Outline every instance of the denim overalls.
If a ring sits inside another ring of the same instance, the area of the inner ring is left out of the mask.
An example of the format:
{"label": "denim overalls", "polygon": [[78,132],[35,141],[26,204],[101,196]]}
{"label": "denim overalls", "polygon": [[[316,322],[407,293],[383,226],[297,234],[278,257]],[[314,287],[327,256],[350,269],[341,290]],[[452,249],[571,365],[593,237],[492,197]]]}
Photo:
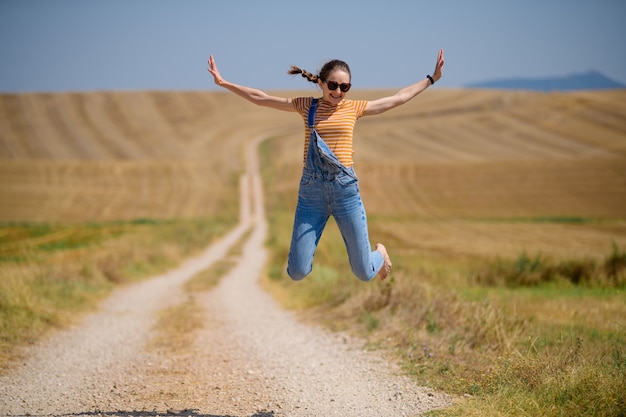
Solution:
{"label": "denim overalls", "polygon": [[344,166],[314,129],[315,114],[319,99],[313,99],[308,114],[308,123],[311,134],[306,160],[301,179],[288,262],[287,272],[293,280],[301,280],[311,272],[314,254],[325,226],[330,216],[334,217],[344,239],[352,271],[359,280],[370,281],[383,266],[384,261],[380,252],[371,250],[368,234],[368,228],[365,210],[361,200],[358,184],[358,179],[353,168]]}

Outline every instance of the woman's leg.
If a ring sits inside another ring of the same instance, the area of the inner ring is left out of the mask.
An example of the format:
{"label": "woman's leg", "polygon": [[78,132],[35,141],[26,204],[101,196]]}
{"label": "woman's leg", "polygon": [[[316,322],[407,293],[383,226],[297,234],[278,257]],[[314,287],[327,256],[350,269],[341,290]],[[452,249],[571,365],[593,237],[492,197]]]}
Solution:
{"label": "woman's leg", "polygon": [[323,187],[316,187],[313,180],[312,183],[301,184],[298,199],[298,203],[295,215],[292,236],[288,258],[287,274],[295,281],[301,280],[311,272],[314,255],[322,233],[325,227],[329,217],[323,191]]}
{"label": "woman's leg", "polygon": [[379,244],[376,250],[372,251],[369,239],[367,217],[360,195],[357,181],[350,181],[346,184],[337,183],[333,208],[333,214],[343,237],[347,250],[352,271],[360,281],[369,281],[380,272],[381,279],[385,279],[391,267],[387,252],[384,246]]}

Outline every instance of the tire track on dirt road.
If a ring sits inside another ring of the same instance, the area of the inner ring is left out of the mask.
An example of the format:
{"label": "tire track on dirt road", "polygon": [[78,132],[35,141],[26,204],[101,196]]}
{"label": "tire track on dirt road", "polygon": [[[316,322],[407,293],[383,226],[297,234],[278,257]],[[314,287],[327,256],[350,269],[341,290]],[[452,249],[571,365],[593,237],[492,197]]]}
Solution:
{"label": "tire track on dirt road", "polygon": [[[267,256],[264,246],[267,231],[257,148],[262,138],[257,138],[246,147],[247,172],[241,179],[241,214],[240,225],[198,257],[188,261],[179,268],[147,281],[117,291],[102,306],[98,312],[87,317],[80,325],[57,334],[29,349],[27,362],[0,378],[0,415],[94,415],[119,416],[142,415],[192,415],[208,417],[309,417],[334,416],[357,417],[392,417],[413,416],[450,403],[449,397],[422,388],[400,374],[396,367],[374,352],[366,352],[358,341],[299,322],[293,314],[282,310],[258,284]],[[193,295],[194,301],[204,307],[205,328],[197,332],[195,343],[183,354],[166,356],[146,350],[158,310],[184,302],[190,296],[182,291],[182,284],[194,274],[226,256],[228,250],[251,228],[252,232],[243,245],[241,259],[213,291]]]}

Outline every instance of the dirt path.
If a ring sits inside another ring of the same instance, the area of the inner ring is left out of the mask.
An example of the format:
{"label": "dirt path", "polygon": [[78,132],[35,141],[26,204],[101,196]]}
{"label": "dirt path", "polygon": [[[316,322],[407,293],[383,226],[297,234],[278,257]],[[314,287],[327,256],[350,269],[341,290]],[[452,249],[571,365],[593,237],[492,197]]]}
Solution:
{"label": "dirt path", "polygon": [[[188,261],[178,269],[114,293],[96,314],[89,316],[78,326],[58,333],[30,349],[27,361],[0,379],[0,415],[103,415],[107,416],[188,415],[211,417],[329,416],[364,417],[414,416],[449,403],[449,398],[417,386],[399,373],[397,369],[375,353],[364,351],[358,341],[300,323],[293,315],[281,309],[256,283],[267,258],[263,246],[267,228],[263,208],[263,198],[256,151],[259,139],[247,146],[247,172],[241,180],[242,209],[240,225],[196,258]],[[204,326],[188,349],[174,355],[147,348],[158,311],[185,302],[189,297],[180,287],[188,278],[222,258],[228,251],[252,226],[252,231],[245,243],[240,261],[215,290],[194,296],[194,301],[204,308]]]}

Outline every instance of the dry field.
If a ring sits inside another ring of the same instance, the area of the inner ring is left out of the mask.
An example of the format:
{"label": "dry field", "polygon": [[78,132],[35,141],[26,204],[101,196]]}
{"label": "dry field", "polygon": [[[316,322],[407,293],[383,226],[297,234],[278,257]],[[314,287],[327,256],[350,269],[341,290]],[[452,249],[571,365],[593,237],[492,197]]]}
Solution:
{"label": "dry field", "polygon": [[[602,259],[614,243],[626,248],[626,91],[543,93],[484,90],[431,90],[406,105],[379,116],[364,118],[357,124],[355,156],[364,199],[372,224],[372,238],[430,255],[455,258],[495,256],[514,257],[525,251],[557,257],[588,257]],[[271,163],[268,189],[293,209],[302,156],[302,122],[297,115],[256,107],[226,92],[95,92],[87,93],[0,95],[0,222],[74,222],[139,219],[193,218],[211,216],[224,210],[236,211],[236,183],[242,168],[242,144],[260,135],[273,138],[264,149]],[[387,91],[354,91],[352,98],[376,98]],[[279,95],[316,94],[315,89]]]}
{"label": "dry field", "polygon": [[[470,90],[432,90],[407,105],[376,117],[364,118],[357,126],[356,160],[369,213],[394,218],[447,219],[575,218],[615,220],[626,216],[626,92],[618,91],[550,94]],[[261,134],[286,136],[273,158],[290,169],[283,177],[293,183],[301,157],[301,121],[293,114],[276,112],[249,104],[229,94],[202,92],[132,92],[118,93],[0,95],[0,220],[70,221],[201,216],[218,209],[224,188],[232,187],[242,166],[241,143]],[[355,91],[352,97],[365,98],[379,96],[383,91]]]}
{"label": "dry field", "polygon": [[0,103],[0,221],[46,221],[65,222],[152,218],[197,217],[210,215],[224,208],[226,198],[236,196],[233,192],[242,168],[242,148],[244,142],[280,124],[280,119],[267,122],[267,115],[229,95],[216,93],[130,92],[126,93],[44,94],[1,95]]}
{"label": "dry field", "polygon": [[[420,293],[408,285],[430,280],[429,285],[468,289],[467,277],[447,265],[497,258],[514,259],[524,252],[559,259],[590,259],[602,263],[614,244],[626,249],[626,91],[548,93],[476,90],[442,90],[434,88],[403,107],[378,116],[362,119],[357,125],[355,140],[357,169],[374,241],[384,241],[397,257],[394,296],[405,289],[406,315],[411,317],[433,293]],[[78,231],[83,223],[117,220],[218,218],[223,211],[237,212],[237,181],[243,167],[243,144],[259,136],[270,139],[261,147],[269,216],[280,236],[269,238],[274,263],[268,267],[283,270],[285,241],[289,236],[302,160],[302,122],[297,115],[256,107],[230,94],[213,92],[95,92],[85,93],[0,95],[0,226],[0,252],[14,244],[11,229],[17,222],[73,223],[71,230]],[[615,319],[626,315],[623,290],[609,290],[594,301],[594,293],[561,297],[561,288],[542,293],[515,292],[519,315],[538,316],[547,325],[583,326],[614,333],[617,341],[623,340],[623,323]],[[329,229],[315,266],[323,272],[324,248],[343,255],[340,238]],[[342,285],[376,292],[377,285],[366,288],[351,277],[341,277]],[[374,98],[388,91],[351,91],[351,98]],[[34,239],[64,241],[67,228]],[[357,297],[342,310],[364,311],[362,300]],[[370,316],[371,328],[384,317]],[[313,90],[279,95],[318,94]],[[481,331],[490,326],[475,320]],[[440,303],[446,312],[446,292]],[[446,313],[452,321],[454,315],[463,309]],[[109,256],[114,259],[115,247],[109,247]],[[514,297],[508,291],[497,296]],[[315,278],[305,284],[315,286]]]}

